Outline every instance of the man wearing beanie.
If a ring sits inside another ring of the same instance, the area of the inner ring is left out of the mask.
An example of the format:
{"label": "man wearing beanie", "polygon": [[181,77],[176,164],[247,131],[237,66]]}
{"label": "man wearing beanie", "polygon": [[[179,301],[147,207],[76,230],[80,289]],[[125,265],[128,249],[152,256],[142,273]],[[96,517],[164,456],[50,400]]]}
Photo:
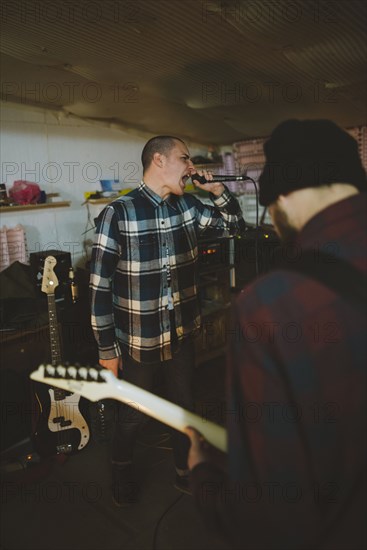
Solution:
{"label": "man wearing beanie", "polygon": [[261,204],[268,207],[276,230],[284,243],[278,267],[243,289],[235,301],[229,339],[229,353],[227,375],[227,408],[228,452],[226,469],[222,469],[214,451],[195,430],[187,429],[192,444],[189,459],[191,483],[197,504],[209,526],[221,535],[231,548],[254,550],[319,550],[361,550],[366,548],[366,300],[366,240],[367,185],[356,142],[349,134],[328,120],[289,120],[279,125],[264,146],[266,164],[259,180]]}

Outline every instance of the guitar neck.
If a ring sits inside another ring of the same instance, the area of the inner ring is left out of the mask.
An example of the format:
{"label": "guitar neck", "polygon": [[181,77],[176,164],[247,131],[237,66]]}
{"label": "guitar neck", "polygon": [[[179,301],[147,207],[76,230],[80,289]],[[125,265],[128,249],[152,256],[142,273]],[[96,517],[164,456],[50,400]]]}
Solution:
{"label": "guitar neck", "polygon": [[33,380],[56,386],[72,393],[77,393],[91,400],[96,401],[107,398],[118,400],[180,431],[185,432],[186,427],[191,426],[201,432],[208,441],[222,451],[226,451],[227,445],[226,432],[224,428],[198,415],[145,390],[123,380],[116,379],[112,372],[102,369],[69,366],[65,367],[61,365],[57,367],[50,365],[41,365],[38,370],[30,374]]}
{"label": "guitar neck", "polygon": [[[58,329],[56,305],[55,300],[55,290],[58,285],[58,280],[54,270],[54,268],[57,263],[55,256],[48,256],[45,258],[41,290],[47,294],[48,306],[49,327],[51,350],[51,363],[55,366],[61,363],[61,359],[60,342]],[[58,389],[54,391],[56,400],[65,398],[65,392],[61,391]]]}
{"label": "guitar neck", "polygon": [[49,328],[50,337],[51,353],[51,363],[55,366],[61,363],[61,351],[57,319],[57,315],[55,298],[55,294],[47,294],[48,306]]}

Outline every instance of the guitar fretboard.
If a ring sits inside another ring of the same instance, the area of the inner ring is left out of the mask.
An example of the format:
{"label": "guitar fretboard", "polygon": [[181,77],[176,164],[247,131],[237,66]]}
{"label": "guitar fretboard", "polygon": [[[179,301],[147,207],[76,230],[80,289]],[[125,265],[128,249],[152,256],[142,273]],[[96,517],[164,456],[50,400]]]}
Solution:
{"label": "guitar fretboard", "polygon": [[[47,294],[48,306],[49,328],[50,335],[51,357],[51,361],[52,365],[56,366],[61,363],[61,352],[59,335],[58,330],[57,315],[55,298],[55,294]],[[55,388],[54,390],[55,400],[60,400],[64,399],[65,395],[65,391]]]}

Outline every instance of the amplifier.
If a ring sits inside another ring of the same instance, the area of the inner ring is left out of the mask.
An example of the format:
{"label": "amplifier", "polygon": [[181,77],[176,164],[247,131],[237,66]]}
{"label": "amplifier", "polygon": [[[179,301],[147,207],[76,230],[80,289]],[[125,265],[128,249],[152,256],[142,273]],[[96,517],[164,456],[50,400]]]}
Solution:
{"label": "amplifier", "polygon": [[280,241],[274,230],[270,229],[264,229],[260,227],[258,229],[248,230],[239,237],[235,239],[235,263],[236,285],[237,289],[241,288],[254,280],[257,276],[265,273],[271,269],[275,262],[275,252],[281,245]]}
{"label": "amplifier", "polygon": [[199,267],[200,272],[217,267],[230,267],[231,261],[231,245],[232,239],[224,238],[215,238],[213,239],[203,239],[198,241]]}
{"label": "amplifier", "polygon": [[38,292],[44,296],[47,295],[41,291],[43,274],[44,261],[49,256],[55,257],[57,263],[56,264],[54,270],[56,276],[58,280],[58,285],[55,290],[55,300],[57,301],[70,300],[70,289],[69,270],[71,266],[71,256],[70,252],[66,252],[59,250],[47,250],[49,251],[36,252],[30,254],[30,262],[32,277]]}

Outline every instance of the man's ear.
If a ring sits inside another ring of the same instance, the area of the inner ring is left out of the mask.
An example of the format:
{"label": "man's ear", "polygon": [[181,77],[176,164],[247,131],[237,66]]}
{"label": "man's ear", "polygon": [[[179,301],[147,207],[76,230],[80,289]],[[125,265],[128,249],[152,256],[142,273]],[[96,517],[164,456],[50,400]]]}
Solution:
{"label": "man's ear", "polygon": [[277,200],[282,201],[284,201],[286,199],[286,195],[280,194],[279,196],[278,194]]}
{"label": "man's ear", "polygon": [[162,168],[164,164],[164,155],[158,152],[155,152],[153,156],[152,163],[159,168]]}
{"label": "man's ear", "polygon": [[282,208],[286,207],[289,201],[288,196],[286,195],[282,195],[282,194],[278,196],[276,201],[275,201],[278,206]]}

